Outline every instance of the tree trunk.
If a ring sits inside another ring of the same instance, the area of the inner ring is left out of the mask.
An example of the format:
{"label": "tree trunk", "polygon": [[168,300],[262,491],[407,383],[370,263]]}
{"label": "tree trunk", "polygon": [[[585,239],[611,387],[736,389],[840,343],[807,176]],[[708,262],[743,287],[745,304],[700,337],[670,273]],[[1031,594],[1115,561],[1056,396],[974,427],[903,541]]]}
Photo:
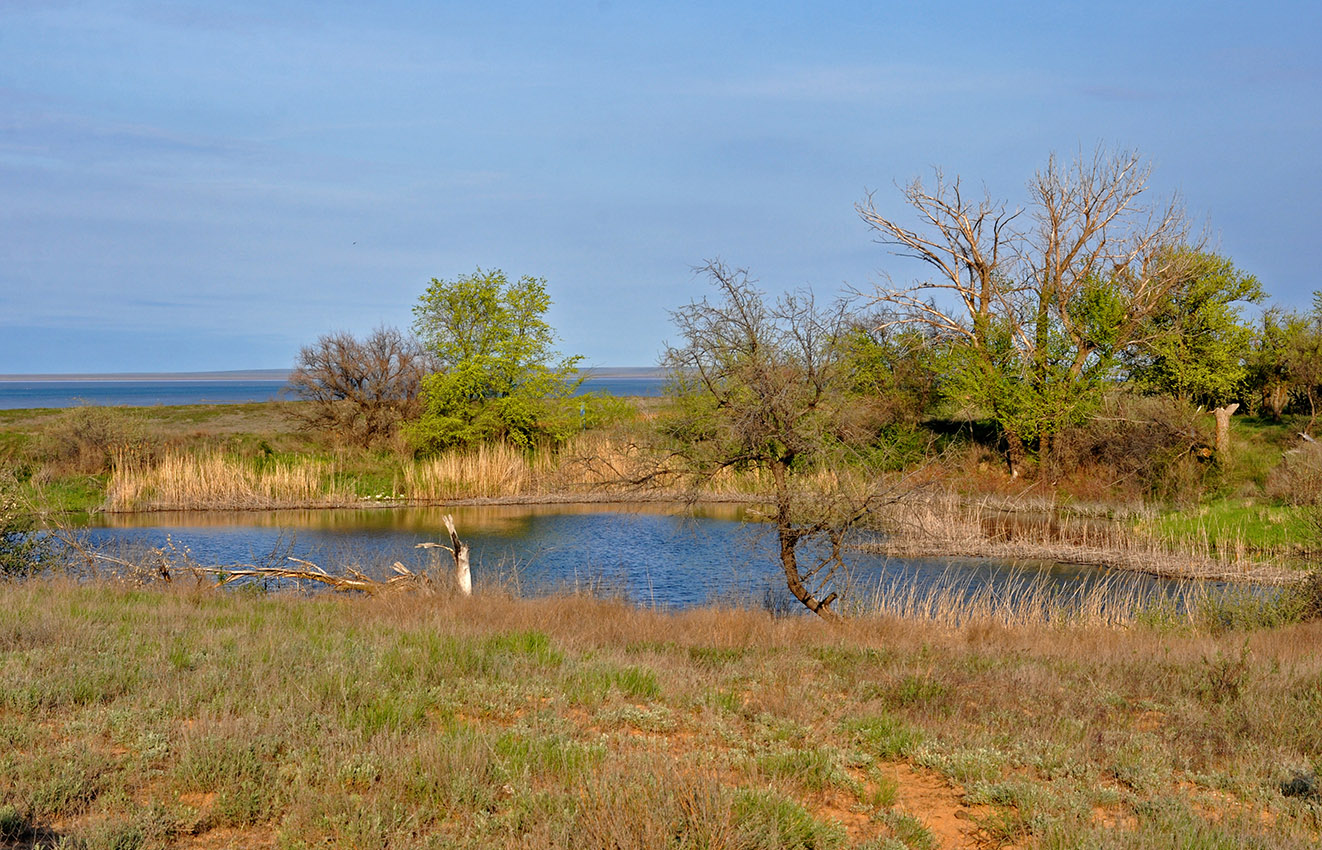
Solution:
{"label": "tree trunk", "polygon": [[786,463],[776,462],[771,465],[777,500],[777,526],[781,565],[791,594],[807,608],[824,619],[835,620],[837,615],[828,608],[836,598],[836,594],[832,593],[822,600],[817,599],[806,586],[799,571],[797,560],[797,547],[800,540],[800,533],[794,526],[788,485]]}
{"label": "tree trunk", "polygon": [[1230,452],[1230,436],[1229,429],[1231,416],[1239,407],[1239,403],[1233,403],[1222,407],[1216,408],[1213,412],[1216,422],[1216,428],[1215,447],[1218,459],[1223,462],[1228,461]]}
{"label": "tree trunk", "polygon": [[1024,471],[1027,457],[1023,441],[1016,432],[1007,429],[1002,432],[1007,444],[1006,457],[1009,472],[1012,478],[1017,479]]}

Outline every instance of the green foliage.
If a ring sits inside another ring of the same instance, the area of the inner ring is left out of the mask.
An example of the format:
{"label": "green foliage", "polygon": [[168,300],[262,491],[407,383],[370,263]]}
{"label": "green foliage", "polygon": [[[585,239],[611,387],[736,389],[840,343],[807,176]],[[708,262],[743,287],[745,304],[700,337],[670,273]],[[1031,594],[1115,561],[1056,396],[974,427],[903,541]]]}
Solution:
{"label": "green foliage", "polygon": [[878,758],[889,760],[900,758],[911,752],[923,739],[922,734],[904,721],[892,715],[866,715],[851,719],[842,725],[842,731],[848,733],[872,755]]}
{"label": "green foliage", "polygon": [[1265,296],[1258,279],[1236,268],[1230,259],[1184,247],[1167,259],[1174,277],[1158,310],[1145,322],[1142,344],[1130,352],[1130,375],[1143,389],[1210,406],[1219,406],[1234,399],[1248,373],[1246,359],[1254,331],[1241,321],[1239,304],[1260,302]]}
{"label": "green foliage", "polygon": [[751,790],[741,789],[735,796],[733,809],[736,821],[749,846],[780,848],[784,850],[824,850],[846,846],[848,837],[844,829],[836,822],[823,823],[817,820],[800,804],[771,790]]}
{"label": "green foliage", "polygon": [[892,424],[917,422],[932,406],[938,394],[938,366],[929,340],[916,330],[906,329],[896,331],[879,321],[864,320],[849,330],[842,341],[843,367],[852,390],[858,397],[859,404],[866,406],[878,421]]}
{"label": "green foliage", "polygon": [[580,384],[576,367],[581,357],[557,358],[554,332],[544,317],[551,304],[544,279],[525,276],[511,283],[501,270],[477,271],[450,281],[433,279],[415,307],[415,330],[436,360],[441,370],[423,379],[424,412],[408,432],[423,454],[491,440],[503,440],[528,449],[542,442],[561,442],[586,425],[590,407],[596,416],[599,399],[569,400]]}
{"label": "green foliage", "polygon": [[1264,313],[1249,358],[1248,386],[1256,397],[1248,401],[1260,402],[1264,410],[1278,420],[1288,407],[1310,416],[1308,430],[1313,426],[1322,407],[1322,290],[1314,292],[1314,308],[1307,314],[1273,308]]}

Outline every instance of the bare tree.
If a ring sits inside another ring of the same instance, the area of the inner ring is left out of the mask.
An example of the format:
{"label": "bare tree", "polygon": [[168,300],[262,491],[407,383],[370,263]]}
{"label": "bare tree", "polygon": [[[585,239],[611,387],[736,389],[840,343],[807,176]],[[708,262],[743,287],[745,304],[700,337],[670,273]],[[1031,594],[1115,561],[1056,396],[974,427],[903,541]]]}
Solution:
{"label": "bare tree", "polygon": [[400,420],[418,415],[421,380],[431,370],[429,357],[416,340],[393,328],[379,327],[362,340],[345,331],[321,336],[316,343],[302,348],[296,366],[289,379],[290,393],[307,403],[294,406],[292,414],[307,427],[329,433],[365,447],[392,436]]}
{"label": "bare tree", "polygon": [[770,474],[771,518],[778,539],[778,560],[790,592],[804,606],[823,617],[833,616],[830,607],[838,597],[846,538],[875,508],[896,498],[866,461],[877,429],[858,415],[858,397],[850,394],[847,349],[841,344],[849,328],[849,305],[844,299],[823,307],[808,293],[785,296],[769,305],[745,272],[713,260],[702,268],[719,292],[718,301],[697,300],[672,314],[684,343],[668,348],[663,361],[670,374],[670,392],[676,400],[676,414],[663,426],[673,452],[667,472],[678,472],[698,486],[729,470],[754,470]]}
{"label": "bare tree", "polygon": [[1136,152],[1098,152],[1065,165],[1054,157],[1028,184],[1029,208],[1016,210],[987,196],[968,198],[959,179],[949,182],[938,170],[932,189],[917,180],[904,189],[904,198],[920,223],[912,229],[876,207],[872,194],[856,207],[860,216],[898,255],[919,259],[931,275],[907,287],[882,287],[875,297],[897,312],[894,322],[924,327],[963,358],[961,375],[973,399],[987,406],[1006,434],[1012,468],[1017,472],[1027,441],[1037,440],[1042,459],[1049,457],[1051,437],[1078,415],[1091,396],[1088,391],[1111,374],[1117,352],[1140,341],[1144,320],[1162,305],[1165,294],[1178,276],[1173,266],[1190,253],[1172,250],[1189,240],[1189,228],[1176,200],[1149,207],[1142,203],[1151,172]]}

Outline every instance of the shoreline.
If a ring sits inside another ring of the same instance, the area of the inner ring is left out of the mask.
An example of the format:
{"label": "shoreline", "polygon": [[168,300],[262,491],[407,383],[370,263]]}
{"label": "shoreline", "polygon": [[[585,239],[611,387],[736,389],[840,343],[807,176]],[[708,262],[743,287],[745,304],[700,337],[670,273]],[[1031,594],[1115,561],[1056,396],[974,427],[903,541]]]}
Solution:
{"label": "shoreline", "polygon": [[[1297,582],[1307,571],[1243,558],[1228,560],[1139,546],[1100,547],[1052,541],[999,541],[982,538],[953,539],[920,533],[891,532],[882,543],[857,544],[851,549],[898,558],[936,557],[983,558],[1015,562],[1037,562],[1085,566],[1150,575],[1161,578],[1205,582],[1282,586]],[[112,516],[143,516],[207,512],[252,513],[291,511],[389,510],[414,508],[551,506],[672,505],[676,509],[700,509],[704,506],[756,505],[763,500],[745,495],[725,495],[688,499],[674,493],[634,494],[622,499],[618,494],[582,494],[560,493],[410,502],[402,499],[366,499],[354,504],[295,504],[276,506],[195,506],[125,511],[95,511]]]}

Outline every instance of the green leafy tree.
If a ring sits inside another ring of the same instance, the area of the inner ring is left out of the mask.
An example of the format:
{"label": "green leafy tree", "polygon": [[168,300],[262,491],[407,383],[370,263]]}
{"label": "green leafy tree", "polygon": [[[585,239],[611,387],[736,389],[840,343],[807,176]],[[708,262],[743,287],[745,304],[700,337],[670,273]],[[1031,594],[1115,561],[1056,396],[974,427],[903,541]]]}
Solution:
{"label": "green leafy tree", "polygon": [[1273,307],[1264,311],[1254,337],[1247,364],[1247,388],[1264,411],[1279,421],[1290,401],[1294,390],[1294,379],[1289,366],[1290,355],[1298,336],[1307,331],[1307,320],[1295,313]]}
{"label": "green leafy tree", "polygon": [[592,400],[572,404],[567,401],[581,383],[576,367],[580,357],[560,358],[555,349],[555,333],[544,317],[551,304],[544,279],[525,276],[511,282],[501,270],[484,271],[479,268],[471,275],[463,275],[452,281],[433,279],[415,307],[415,332],[438,362],[439,370],[422,379],[423,414],[410,428],[410,435],[422,452],[499,439],[527,449],[545,441],[563,441],[582,426]]}
{"label": "green leafy tree", "polygon": [[1172,247],[1185,241],[1187,230],[1181,210],[1173,203],[1153,207],[1139,202],[1147,188],[1149,172],[1135,152],[1100,152],[1065,165],[1054,157],[1028,184],[1028,208],[1012,210],[1006,203],[967,195],[958,179],[948,182],[938,170],[933,186],[915,180],[903,192],[918,222],[912,227],[876,208],[870,195],[857,209],[864,221],[899,255],[921,261],[929,274],[909,286],[880,288],[876,298],[905,326],[919,328],[952,359],[948,391],[987,411],[1003,431],[1012,470],[1017,473],[1030,448],[1036,448],[1043,466],[1049,466],[1052,440],[1065,426],[1084,419],[1098,400],[1099,388],[1114,375],[1117,355],[1136,339],[1144,322],[1162,302]]}
{"label": "green leafy tree", "polygon": [[1164,297],[1142,326],[1139,339],[1127,355],[1131,378],[1146,392],[1167,394],[1179,400],[1218,408],[1239,396],[1247,376],[1254,331],[1241,317],[1241,306],[1263,300],[1263,289],[1256,278],[1236,268],[1228,258],[1190,248],[1178,248],[1166,264],[1171,271],[1163,283]]}

